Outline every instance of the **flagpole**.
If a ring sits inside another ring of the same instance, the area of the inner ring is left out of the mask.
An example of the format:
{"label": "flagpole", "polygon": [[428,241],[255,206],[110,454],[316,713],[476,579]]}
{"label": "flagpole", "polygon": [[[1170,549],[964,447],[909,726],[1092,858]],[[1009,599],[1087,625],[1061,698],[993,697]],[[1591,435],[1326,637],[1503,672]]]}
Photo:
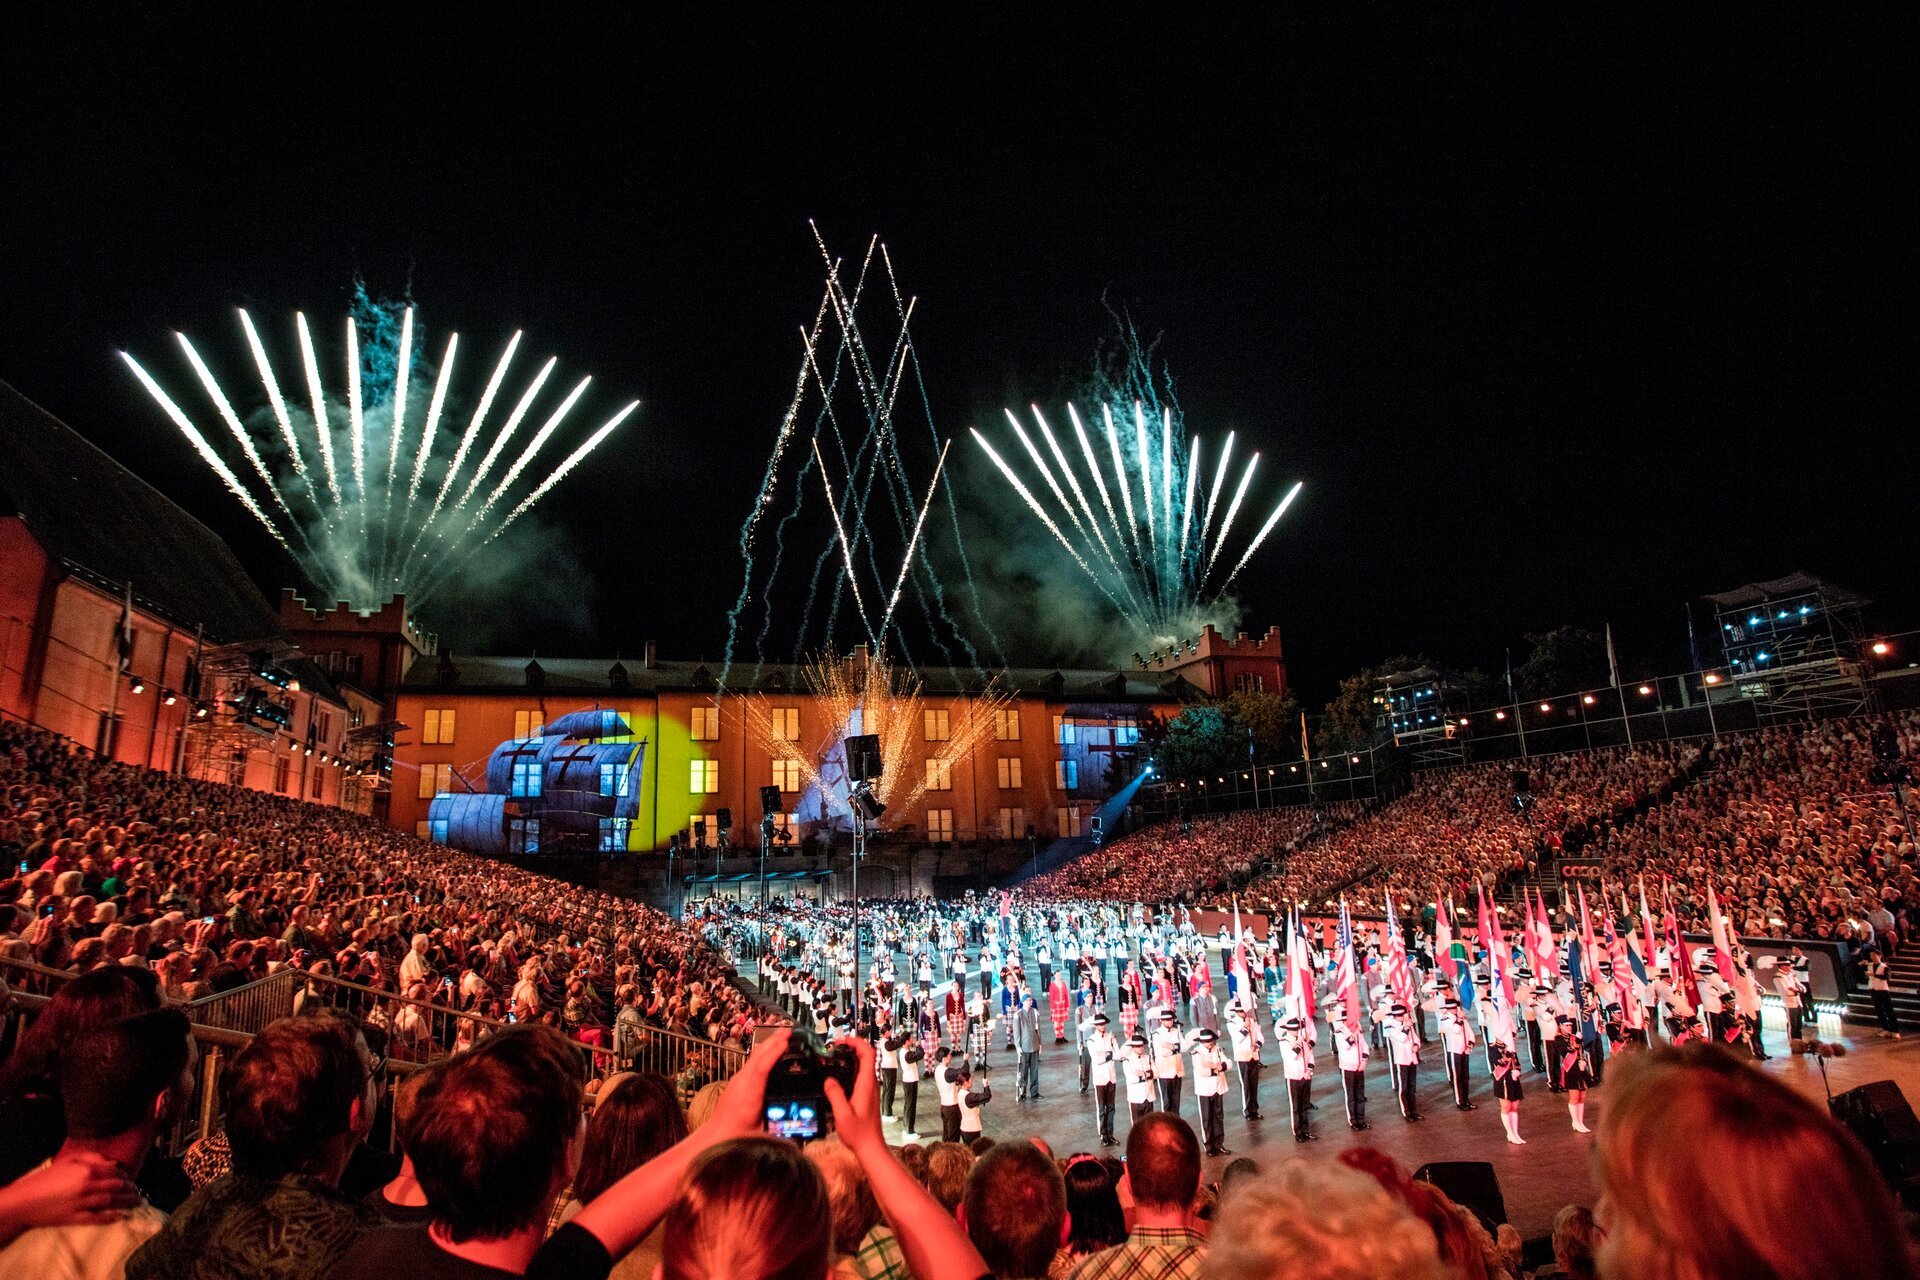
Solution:
{"label": "flagpole", "polygon": [[1521,758],[1528,759],[1528,753],[1522,711],[1518,701],[1512,673],[1511,653],[1509,648],[1506,655],[1506,680],[1509,692],[1510,702],[1513,708],[1516,728],[1518,735]]}
{"label": "flagpole", "polygon": [[1628,704],[1621,684],[1616,655],[1611,634],[1611,627],[1609,622],[1605,629],[1605,636],[1611,681],[1620,707],[1628,746],[1634,746]]}

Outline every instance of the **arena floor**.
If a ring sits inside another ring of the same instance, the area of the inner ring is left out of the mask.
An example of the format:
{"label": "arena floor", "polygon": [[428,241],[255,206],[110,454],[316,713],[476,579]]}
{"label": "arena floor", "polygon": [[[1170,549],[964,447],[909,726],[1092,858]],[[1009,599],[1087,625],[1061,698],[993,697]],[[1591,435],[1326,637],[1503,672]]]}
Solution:
{"label": "arena floor", "polygon": [[[1397,1158],[1409,1171],[1429,1161],[1484,1160],[1495,1165],[1511,1223],[1529,1240],[1549,1233],[1554,1214],[1567,1203],[1592,1204],[1597,1195],[1589,1163],[1594,1136],[1572,1132],[1563,1096],[1549,1093],[1542,1074],[1529,1073],[1520,1118],[1524,1147],[1506,1142],[1481,1056],[1477,1055],[1471,1097],[1479,1110],[1458,1112],[1434,1048],[1424,1054],[1418,1091],[1423,1119],[1417,1124],[1403,1120],[1392,1098],[1386,1068],[1376,1060],[1367,1080],[1369,1132],[1354,1132],[1346,1125],[1338,1076],[1324,1054],[1313,1088],[1315,1142],[1297,1145],[1291,1137],[1286,1091],[1270,1044],[1261,1089],[1262,1121],[1242,1119],[1237,1078],[1226,1101],[1226,1143],[1233,1154],[1267,1161],[1299,1154],[1311,1159],[1332,1159],[1348,1147],[1371,1145]],[[995,1095],[983,1113],[986,1135],[1000,1139],[1039,1134],[1061,1155],[1098,1149],[1094,1097],[1078,1090],[1076,1052],[1071,1044],[1042,1051],[1040,1101],[1015,1101],[1015,1055],[997,1046],[990,1058]],[[1849,1056],[1829,1061],[1833,1093],[1878,1079],[1895,1079],[1910,1100],[1920,1099],[1920,1035],[1885,1041],[1868,1028],[1848,1026]],[[1819,1068],[1806,1058],[1787,1058],[1785,1032],[1768,1031],[1767,1050],[1778,1055],[1761,1067],[1813,1098],[1825,1099]],[[931,1084],[921,1088],[919,1122],[922,1142],[939,1137],[938,1105]],[[1607,1103],[1604,1084],[1589,1094],[1587,1123],[1594,1128]],[[1183,1091],[1182,1114],[1198,1128],[1198,1112],[1189,1081]],[[1128,1117],[1123,1088],[1117,1108],[1116,1136],[1124,1143]],[[1213,1181],[1231,1157],[1206,1157],[1203,1176]],[[889,1140],[901,1141],[901,1125],[888,1123]]]}

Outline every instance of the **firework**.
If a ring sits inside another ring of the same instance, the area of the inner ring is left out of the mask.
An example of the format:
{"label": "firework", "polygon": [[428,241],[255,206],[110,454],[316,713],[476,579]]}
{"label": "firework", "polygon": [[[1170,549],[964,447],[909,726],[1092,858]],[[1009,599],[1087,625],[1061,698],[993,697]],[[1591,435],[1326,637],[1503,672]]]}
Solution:
{"label": "firework", "polygon": [[1213,518],[1231,465],[1234,435],[1226,436],[1201,513],[1194,513],[1204,455],[1201,437],[1184,440],[1170,408],[1159,408],[1159,432],[1151,430],[1145,405],[1133,404],[1131,433],[1115,424],[1126,415],[1111,404],[1100,409],[1111,469],[1111,488],[1076,405],[1066,406],[1088,478],[1099,498],[1098,510],[1038,405],[1031,407],[1034,423],[1048,450],[1044,456],[1019,417],[1007,409],[1006,419],[1053,502],[1051,510],[979,429],[971,434],[1005,480],[1078,567],[1136,631],[1161,641],[1172,641],[1213,607],[1262,545],[1303,488],[1303,482],[1293,483],[1229,571],[1216,580],[1215,569],[1230,541],[1236,518],[1252,487],[1260,454],[1248,458],[1216,531]]}
{"label": "firework", "polygon": [[848,816],[847,786],[842,770],[845,738],[862,733],[878,737],[883,770],[873,787],[876,798],[889,807],[889,815],[901,821],[926,791],[930,775],[947,775],[993,734],[994,714],[1011,700],[996,678],[991,678],[949,710],[949,738],[926,746],[926,768],[916,768],[911,744],[922,739],[926,704],[920,679],[893,665],[883,651],[845,658],[825,654],[803,664],[801,675],[827,713],[827,729],[821,740],[812,746],[786,737],[773,712],[773,701],[762,692],[745,699],[745,722],[749,736],[776,761],[791,761],[797,768],[803,789],[818,793],[823,817]]}
{"label": "firework", "polygon": [[[412,306],[398,315],[397,340],[381,336],[393,332],[390,313],[347,317],[345,333],[345,413],[330,404],[313,338],[303,313],[293,318],[311,412],[288,404],[262,336],[245,310],[238,313],[265,405],[253,415],[264,429],[250,428],[187,336],[175,335],[188,363],[268,501],[223,458],[184,410],[131,354],[120,353],[136,378],[236,498],[292,554],[316,588],[358,609],[372,609],[403,592],[416,607],[456,576],[477,552],[530,510],[639,406],[635,400],[617,412],[500,516],[495,515],[586,392],[592,380],[584,377],[553,410],[498,481],[481,489],[558,364],[551,357],[525,389],[469,474],[466,465],[522,338],[517,331],[509,340],[450,459],[442,465],[430,507],[420,495],[432,483],[439,427],[449,396],[459,335],[449,335],[422,419],[409,402],[426,384],[413,378],[418,345]],[[342,475],[335,434],[344,422],[348,474]],[[422,421],[419,438],[408,451],[409,421]],[[320,459],[317,475],[308,465],[310,455]]]}

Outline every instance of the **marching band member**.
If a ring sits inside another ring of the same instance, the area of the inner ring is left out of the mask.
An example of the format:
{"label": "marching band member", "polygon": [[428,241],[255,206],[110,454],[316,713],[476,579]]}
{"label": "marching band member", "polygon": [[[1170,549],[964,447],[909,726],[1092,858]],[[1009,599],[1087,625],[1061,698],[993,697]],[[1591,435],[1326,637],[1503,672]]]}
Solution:
{"label": "marching band member", "polygon": [[951,1050],[943,1046],[934,1056],[934,1072],[940,1107],[943,1141],[958,1142],[960,1132],[960,1112],[958,1102],[958,1089],[960,1082],[959,1067],[965,1060],[956,1061]]}
{"label": "marching band member", "polygon": [[1390,1008],[1381,1028],[1386,1039],[1398,1102],[1404,1118],[1411,1123],[1422,1119],[1418,1111],[1416,1092],[1419,1057],[1419,1045],[1410,1012],[1403,1003],[1394,1003]]}
{"label": "marching band member", "polygon": [[877,1056],[881,1087],[881,1109],[884,1116],[892,1117],[894,1113],[894,1104],[900,1073],[900,1051],[909,1041],[908,1035],[901,1029],[887,1029],[880,1040]]}
{"label": "marching band member", "polygon": [[1177,1114],[1180,1109],[1180,1097],[1185,1068],[1181,1033],[1172,1008],[1162,1008],[1157,1027],[1152,1033],[1153,1071],[1159,1095],[1159,1109]]}
{"label": "marching band member", "polygon": [[1365,1075],[1366,1065],[1371,1052],[1367,1037],[1356,1027],[1350,1025],[1345,1005],[1339,1000],[1330,1002],[1328,1015],[1333,1035],[1333,1042],[1341,1072],[1347,1117],[1351,1128],[1357,1131],[1367,1130],[1370,1126],[1366,1119]]}
{"label": "marching band member", "polygon": [[1085,1041],[1084,1049],[1089,1062],[1091,1077],[1097,1100],[1100,1141],[1102,1146],[1114,1146],[1117,1141],[1114,1135],[1114,1119],[1117,1084],[1116,1062],[1120,1046],[1108,1029],[1109,1021],[1105,1013],[1096,1013],[1089,1021],[1092,1028]]}
{"label": "marching band member", "polygon": [[1520,1137],[1518,1124],[1519,1106],[1523,1093],[1520,1062],[1513,1049],[1498,1041],[1489,1041],[1489,1050],[1491,1055],[1494,1092],[1499,1101],[1502,1124],[1509,1142],[1519,1146],[1526,1141]]}
{"label": "marching band member", "polygon": [[1540,1043],[1551,1092],[1562,1092],[1559,1081],[1561,1070],[1558,1034],[1558,1022],[1562,1009],[1551,987],[1542,982],[1536,982],[1531,989],[1529,1006],[1531,1011],[1530,1037],[1537,1037]]}
{"label": "marching band member", "polygon": [[1560,1062],[1560,1085],[1568,1096],[1568,1108],[1574,1131],[1585,1134],[1591,1132],[1584,1122],[1586,1092],[1594,1084],[1592,1059],[1571,1015],[1561,1014],[1560,1019],[1560,1034],[1566,1042]]}
{"label": "marching band member", "polygon": [[1224,1144],[1224,1099],[1229,1071],[1226,1058],[1217,1045],[1217,1032],[1203,1027],[1192,1033],[1189,1050],[1193,1058],[1195,1094],[1200,1114],[1204,1150],[1211,1155],[1231,1154]]}
{"label": "marching band member", "polygon": [[1457,997],[1447,992],[1439,1001],[1438,1025],[1458,1111],[1470,1111],[1478,1108],[1469,1099],[1470,1087],[1469,1080],[1470,1052],[1473,1042],[1473,1030]]}
{"label": "marching band member", "polygon": [[977,1081],[971,1066],[962,1061],[956,1094],[960,1115],[958,1140],[967,1144],[983,1135],[982,1109],[992,1098],[991,1086],[987,1079],[988,1071],[984,1064],[980,1067]]}
{"label": "marching band member", "polygon": [[1262,1067],[1260,1056],[1262,1034],[1257,1017],[1253,1013],[1251,993],[1244,993],[1229,1003],[1227,1025],[1240,1078],[1243,1097],[1243,1117],[1250,1120],[1260,1120],[1259,1084]]}
{"label": "marching band member", "polygon": [[1287,1083],[1293,1135],[1296,1142],[1312,1141],[1316,1136],[1308,1131],[1308,1114],[1313,1066],[1303,1020],[1297,1015],[1285,1018],[1278,1031],[1277,1041],[1282,1055],[1283,1070]]}
{"label": "marching band member", "polygon": [[925,1056],[922,1045],[916,1040],[909,1039],[906,1043],[901,1055],[904,1092],[903,1139],[907,1141],[917,1140],[917,1100]]}
{"label": "marching band member", "polygon": [[1137,1121],[1144,1115],[1154,1110],[1154,1074],[1146,1037],[1136,1031],[1129,1038],[1121,1060],[1127,1086],[1131,1121]]}

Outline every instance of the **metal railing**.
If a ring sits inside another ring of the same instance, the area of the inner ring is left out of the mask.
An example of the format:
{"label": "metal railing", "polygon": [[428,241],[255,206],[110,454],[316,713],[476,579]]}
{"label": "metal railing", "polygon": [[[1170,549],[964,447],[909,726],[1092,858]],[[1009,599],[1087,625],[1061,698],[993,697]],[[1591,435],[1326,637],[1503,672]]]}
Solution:
{"label": "metal railing", "polygon": [[192,1023],[252,1034],[278,1019],[296,1012],[295,997],[300,985],[301,972],[292,968],[285,968],[244,985],[185,1002],[183,1008]]}

